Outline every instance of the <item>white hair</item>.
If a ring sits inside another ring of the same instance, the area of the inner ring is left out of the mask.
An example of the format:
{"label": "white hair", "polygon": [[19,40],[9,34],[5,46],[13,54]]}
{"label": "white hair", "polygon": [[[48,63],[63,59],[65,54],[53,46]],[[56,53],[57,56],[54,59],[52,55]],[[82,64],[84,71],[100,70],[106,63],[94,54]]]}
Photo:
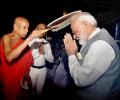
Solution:
{"label": "white hair", "polygon": [[94,26],[97,26],[97,21],[94,16],[93,17],[90,13],[86,12],[83,12],[77,16],[77,19],[82,22],[87,22]]}

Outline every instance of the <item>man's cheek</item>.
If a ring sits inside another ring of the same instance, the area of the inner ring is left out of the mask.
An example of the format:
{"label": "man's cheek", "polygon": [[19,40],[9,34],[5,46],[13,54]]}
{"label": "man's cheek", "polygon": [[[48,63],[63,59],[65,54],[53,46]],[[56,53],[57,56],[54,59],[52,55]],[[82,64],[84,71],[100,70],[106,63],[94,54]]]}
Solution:
{"label": "man's cheek", "polygon": [[80,39],[83,40],[87,39],[86,38],[84,34],[85,33],[81,33],[80,35]]}

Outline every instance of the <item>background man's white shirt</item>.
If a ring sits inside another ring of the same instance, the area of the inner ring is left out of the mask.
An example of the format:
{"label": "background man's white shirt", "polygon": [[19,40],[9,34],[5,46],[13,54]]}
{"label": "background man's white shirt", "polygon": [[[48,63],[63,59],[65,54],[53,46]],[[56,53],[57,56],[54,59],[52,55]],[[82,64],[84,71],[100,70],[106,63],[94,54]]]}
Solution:
{"label": "background man's white shirt", "polygon": [[[35,45],[32,49],[32,54],[34,61],[34,65],[37,66],[41,66],[45,65],[45,60],[50,61],[48,62],[53,62],[54,58],[52,54],[52,51],[50,45],[46,40],[42,38],[42,39],[37,38],[35,39],[34,39],[28,44],[31,48],[32,44],[33,46],[36,41],[38,44],[38,45]],[[47,44],[44,44],[44,54],[40,54],[39,52],[39,44],[40,46],[39,42],[40,43],[43,42]],[[35,48],[35,46],[36,46],[36,47]]]}

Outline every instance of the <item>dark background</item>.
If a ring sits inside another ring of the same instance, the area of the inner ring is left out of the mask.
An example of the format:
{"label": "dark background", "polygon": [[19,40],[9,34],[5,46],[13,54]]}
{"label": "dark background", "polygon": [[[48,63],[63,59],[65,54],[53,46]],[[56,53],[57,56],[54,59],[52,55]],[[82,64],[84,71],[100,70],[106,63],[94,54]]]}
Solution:
{"label": "dark background", "polygon": [[[12,4],[7,1],[3,4],[0,4],[0,6],[4,5],[0,10],[1,13],[0,18],[0,37],[1,37],[5,34],[12,31],[12,27],[14,18],[18,16],[23,16],[27,18],[30,22],[30,27],[29,31],[30,31],[35,28],[36,24],[40,22],[44,22],[44,23],[48,24],[55,19],[61,16],[62,16],[63,11],[70,12],[77,10],[80,10],[89,12],[93,15],[95,16],[98,21],[98,26],[102,28],[103,27],[105,27],[114,37],[115,31],[115,24],[119,22],[120,14],[120,1],[118,0],[38,0],[40,1],[33,0],[35,1],[30,0],[25,2],[25,0],[23,2],[22,0],[18,1],[17,0]],[[10,6],[5,5],[6,3]]]}
{"label": "dark background", "polygon": [[[89,12],[96,18],[98,22],[98,26],[101,28],[103,28],[103,27],[107,29],[113,37],[115,37],[116,31],[116,25],[118,25],[119,31],[119,41],[120,39],[120,0],[36,0],[17,0],[15,1],[9,0],[3,2],[2,0],[0,1],[0,37],[4,36],[3,35],[8,33],[12,31],[13,23],[15,17],[20,16],[26,17],[30,22],[30,26],[29,33],[33,30],[38,23],[42,22],[46,24],[48,24],[52,21],[61,16],[62,16],[64,10],[65,11],[68,13],[73,11],[80,10],[84,11]],[[53,48],[56,47],[56,48],[51,50],[60,50],[58,49],[60,48],[56,49],[58,47],[56,46],[60,47],[61,43],[60,45],[59,42],[56,43],[56,40],[58,40],[57,41],[62,41],[61,37],[58,36],[61,36],[57,34],[55,35],[54,36],[55,40],[53,42],[54,45]],[[47,90],[48,95],[53,95],[55,92],[57,95],[56,90],[54,91],[51,85],[51,84],[47,86],[46,85],[46,89],[45,93]],[[59,31],[59,33],[67,32],[68,31],[69,33],[69,30],[65,29],[65,31]],[[60,93],[58,93],[58,94],[63,93],[60,91]],[[120,41],[119,43],[119,48],[120,46]],[[0,97],[1,99],[1,95],[0,93]],[[59,37],[59,38],[55,38],[57,37]],[[69,92],[68,95],[70,95]],[[50,82],[45,82],[48,83]],[[51,90],[53,90],[52,92]],[[2,1],[2,4],[1,2]],[[50,90],[49,89],[50,87]]]}

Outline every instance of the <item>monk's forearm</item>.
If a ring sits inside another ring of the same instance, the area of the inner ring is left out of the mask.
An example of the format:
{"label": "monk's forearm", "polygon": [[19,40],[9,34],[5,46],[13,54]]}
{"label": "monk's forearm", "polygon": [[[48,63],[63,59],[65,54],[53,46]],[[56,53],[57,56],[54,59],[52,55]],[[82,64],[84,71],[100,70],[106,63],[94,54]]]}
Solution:
{"label": "monk's forearm", "polygon": [[22,44],[13,50],[8,54],[6,58],[7,58],[8,62],[11,62],[15,59],[20,56],[20,55],[27,46],[31,39],[28,37]]}

